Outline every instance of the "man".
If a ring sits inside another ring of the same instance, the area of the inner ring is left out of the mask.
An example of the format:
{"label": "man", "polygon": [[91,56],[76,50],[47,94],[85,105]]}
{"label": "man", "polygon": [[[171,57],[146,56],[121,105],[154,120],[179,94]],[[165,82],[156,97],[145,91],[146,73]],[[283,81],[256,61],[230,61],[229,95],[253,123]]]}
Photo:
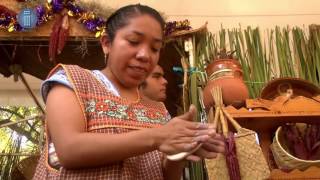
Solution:
{"label": "man", "polygon": [[168,83],[166,79],[164,77],[164,72],[160,65],[157,65],[153,70],[151,73],[143,83],[141,84],[139,89],[140,91],[141,96],[145,98],[150,100],[164,102],[166,98],[166,86]]}

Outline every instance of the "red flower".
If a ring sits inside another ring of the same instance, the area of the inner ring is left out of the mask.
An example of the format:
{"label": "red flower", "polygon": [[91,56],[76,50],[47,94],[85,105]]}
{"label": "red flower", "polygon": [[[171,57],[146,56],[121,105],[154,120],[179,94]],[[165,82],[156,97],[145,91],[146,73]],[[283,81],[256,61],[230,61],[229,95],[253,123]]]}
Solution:
{"label": "red flower", "polygon": [[151,111],[147,111],[147,114],[146,114],[149,119],[153,119],[157,118],[157,117],[156,113]]}
{"label": "red flower", "polygon": [[135,118],[135,114],[131,111],[129,111],[127,112],[129,119],[134,119]]}
{"label": "red flower", "polygon": [[103,102],[97,102],[96,105],[96,110],[99,111],[107,111],[109,108],[107,104]]}

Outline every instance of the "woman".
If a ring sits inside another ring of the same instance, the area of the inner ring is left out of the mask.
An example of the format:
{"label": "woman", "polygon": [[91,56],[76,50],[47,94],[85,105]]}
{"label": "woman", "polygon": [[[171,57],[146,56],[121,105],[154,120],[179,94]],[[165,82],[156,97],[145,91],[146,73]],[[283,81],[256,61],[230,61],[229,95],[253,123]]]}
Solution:
{"label": "woman", "polygon": [[172,154],[183,151],[189,151],[196,147],[199,143],[203,143],[202,148],[185,159],[197,161],[203,158],[214,158],[217,152],[223,152],[223,143],[212,128],[199,123],[190,122],[195,115],[195,108],[191,107],[189,112],[169,120],[168,112],[162,104],[146,102],[140,98],[138,87],[153,69],[158,62],[160,50],[162,46],[164,22],[159,13],[150,7],[138,4],[123,7],[116,11],[107,21],[107,33],[101,40],[102,48],[106,56],[107,67],[100,71],[88,71],[77,66],[61,65],[55,68],[49,75],[49,79],[44,82],[42,89],[43,96],[46,102],[46,119],[48,130],[47,146],[39,162],[34,179],[162,179],[180,179],[184,161],[173,162],[166,159],[165,154]]}

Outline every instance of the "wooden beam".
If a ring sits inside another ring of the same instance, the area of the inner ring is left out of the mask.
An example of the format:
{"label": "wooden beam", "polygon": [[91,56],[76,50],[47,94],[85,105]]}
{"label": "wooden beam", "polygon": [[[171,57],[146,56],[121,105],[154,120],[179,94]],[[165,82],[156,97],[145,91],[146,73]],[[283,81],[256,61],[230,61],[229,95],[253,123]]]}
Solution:
{"label": "wooden beam", "polygon": [[20,73],[19,76],[23,84],[25,85],[26,89],[36,104],[41,111],[43,115],[44,114],[45,114],[44,108],[43,108],[35,95],[30,87],[28,83],[24,77],[22,73]]}

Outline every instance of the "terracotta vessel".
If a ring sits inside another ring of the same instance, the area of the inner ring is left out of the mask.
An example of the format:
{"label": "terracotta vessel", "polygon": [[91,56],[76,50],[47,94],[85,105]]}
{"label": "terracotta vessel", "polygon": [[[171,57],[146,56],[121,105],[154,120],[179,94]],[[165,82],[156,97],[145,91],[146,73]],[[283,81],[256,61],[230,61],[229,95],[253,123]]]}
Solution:
{"label": "terracotta vessel", "polygon": [[235,76],[241,78],[242,80],[242,69],[240,64],[238,60],[232,59],[217,59],[219,60],[214,60],[212,63],[207,66],[206,71],[206,72],[208,76],[211,75],[216,72],[220,70],[229,69],[233,70]]}
{"label": "terracotta vessel", "polygon": [[212,106],[214,106],[214,102],[213,98],[211,94],[211,89],[215,86],[221,86],[223,95],[223,100],[225,105],[232,105],[237,108],[238,108],[244,105],[245,99],[249,98],[249,93],[247,87],[243,81],[241,65],[237,60],[233,59],[220,59],[218,60],[214,60],[213,63],[209,64],[207,68],[206,67],[206,72],[208,76],[208,82],[206,86],[203,91],[204,99],[204,104],[207,110]]}

